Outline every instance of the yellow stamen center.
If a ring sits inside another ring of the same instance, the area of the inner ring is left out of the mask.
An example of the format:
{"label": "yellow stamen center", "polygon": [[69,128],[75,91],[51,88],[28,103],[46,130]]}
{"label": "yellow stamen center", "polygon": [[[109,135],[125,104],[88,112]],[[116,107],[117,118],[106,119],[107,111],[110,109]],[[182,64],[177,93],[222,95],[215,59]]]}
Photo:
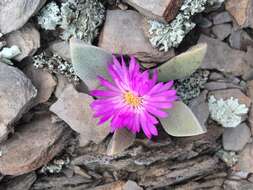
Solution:
{"label": "yellow stamen center", "polygon": [[136,96],[130,92],[125,92],[124,95],[125,102],[130,105],[135,107],[139,106],[142,102],[142,99],[140,97]]}

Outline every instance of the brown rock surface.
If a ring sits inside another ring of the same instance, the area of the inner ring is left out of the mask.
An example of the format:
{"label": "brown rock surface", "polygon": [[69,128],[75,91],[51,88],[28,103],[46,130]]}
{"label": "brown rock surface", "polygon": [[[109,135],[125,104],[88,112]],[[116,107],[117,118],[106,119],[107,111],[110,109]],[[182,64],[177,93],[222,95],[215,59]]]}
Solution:
{"label": "brown rock surface", "polygon": [[99,42],[98,46],[105,49],[110,52],[113,51],[119,52],[123,51],[123,54],[134,55],[141,61],[146,62],[163,62],[174,56],[174,51],[172,50],[165,52],[159,52],[157,49],[153,48],[148,40],[144,35],[143,31],[142,26],[144,27],[144,18],[138,12],[130,10],[125,11],[119,10],[108,10],[104,27],[100,35]]}
{"label": "brown rock surface", "polygon": [[251,0],[227,0],[225,4],[226,10],[232,15],[236,22],[239,26],[244,27],[250,26],[252,27],[253,22],[252,18],[253,14],[253,1]]}
{"label": "brown rock surface", "polygon": [[155,0],[157,1],[149,0],[124,0],[124,1],[139,11],[143,15],[153,19],[165,22],[168,22],[172,20],[177,14],[182,2],[181,0]]}
{"label": "brown rock surface", "polygon": [[6,39],[8,46],[12,46],[14,45],[18,46],[21,51],[21,54],[20,54],[14,58],[15,60],[20,61],[22,60],[28,56],[32,56],[37,50],[40,46],[40,34],[35,27],[32,24],[28,24],[26,25],[20,29],[11,33],[6,36]]}
{"label": "brown rock surface", "polygon": [[13,136],[1,145],[0,148],[2,152],[2,156],[0,158],[0,173],[7,175],[19,175],[30,172],[37,169],[48,162],[62,150],[65,146],[68,141],[67,140],[70,136],[70,130],[60,124],[52,123],[50,115],[46,114],[44,115],[40,115],[35,119],[31,122],[22,126],[17,126],[18,129]]}
{"label": "brown rock surface", "polygon": [[25,68],[24,72],[27,76],[27,77],[31,79],[32,82],[37,89],[37,95],[34,101],[34,105],[47,102],[48,100],[51,96],[55,88],[56,84],[57,84],[52,75],[48,72],[44,70],[40,69],[35,69],[35,67],[31,64],[30,64]]}
{"label": "brown rock surface", "polygon": [[93,118],[93,114],[90,105],[93,99],[92,97],[86,94],[82,93],[78,93],[72,86],[67,86],[56,103],[53,104],[50,108],[50,110],[63,120],[74,130],[80,134],[80,146],[84,146],[91,141],[96,143],[100,143],[109,133],[109,128],[106,124],[99,126],[97,125],[98,121],[97,119]]}
{"label": "brown rock surface", "polygon": [[46,1],[47,0],[1,0],[0,3],[0,32],[4,34],[11,32],[20,28],[27,22],[29,18],[33,15],[43,6]]}
{"label": "brown rock surface", "polygon": [[253,173],[253,158],[252,160],[253,154],[253,144],[251,143],[250,145],[249,143],[239,155],[239,159],[238,166],[240,170],[246,172]]}
{"label": "brown rock surface", "polygon": [[245,59],[245,52],[237,50],[231,49],[226,43],[220,42],[221,41],[209,37],[204,35],[200,35],[199,43],[203,43],[204,42],[208,44],[208,50],[202,65],[201,64],[201,68],[206,69],[215,69],[220,71],[226,74],[231,74],[237,76],[245,75],[247,73],[251,71],[252,71],[252,69],[248,64]]}

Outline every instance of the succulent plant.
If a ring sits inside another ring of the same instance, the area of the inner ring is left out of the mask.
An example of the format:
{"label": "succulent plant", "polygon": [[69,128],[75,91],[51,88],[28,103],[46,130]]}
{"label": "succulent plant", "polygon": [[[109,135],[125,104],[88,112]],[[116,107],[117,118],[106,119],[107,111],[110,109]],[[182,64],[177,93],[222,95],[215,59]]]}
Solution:
{"label": "succulent plant", "polygon": [[[78,40],[72,39],[70,42],[70,49],[72,62],[75,72],[80,78],[87,85],[90,90],[98,87],[98,84],[96,78],[98,75],[106,77],[107,75],[106,69],[109,62],[112,61],[112,55],[100,48],[90,45],[88,45]],[[199,67],[203,60],[207,48],[206,44],[199,44],[188,51],[184,53],[177,56],[171,60],[165,63],[158,67],[158,74],[160,81],[166,82],[172,79],[182,79],[189,76]],[[174,107],[169,111],[170,117],[160,120],[165,131],[169,134],[175,136],[188,136],[201,134],[206,132],[206,129],[202,127],[193,113],[187,105],[179,101],[174,104]]]}

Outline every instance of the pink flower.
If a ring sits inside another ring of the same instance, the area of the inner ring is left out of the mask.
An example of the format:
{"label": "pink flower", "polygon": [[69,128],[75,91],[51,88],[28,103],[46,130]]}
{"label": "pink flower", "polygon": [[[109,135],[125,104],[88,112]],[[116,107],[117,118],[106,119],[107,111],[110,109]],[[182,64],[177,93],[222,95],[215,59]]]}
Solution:
{"label": "pink flower", "polygon": [[128,68],[122,56],[120,64],[116,57],[113,57],[113,63],[108,65],[108,71],[113,81],[109,81],[99,75],[100,84],[104,89],[98,89],[91,91],[91,95],[98,98],[91,104],[91,108],[95,111],[94,117],[100,117],[99,125],[109,120],[110,120],[111,130],[113,132],[117,129],[126,127],[127,128],[134,133],[140,132],[141,128],[147,137],[151,139],[152,135],[157,136],[158,132],[155,126],[158,122],[157,117],[166,118],[168,115],[164,109],[172,108],[173,102],[177,99],[176,90],[171,89],[173,85],[173,80],[166,83],[161,82],[157,83],[158,74],[156,69],[151,79],[148,71],[141,72],[139,65],[134,57],[132,56]]}

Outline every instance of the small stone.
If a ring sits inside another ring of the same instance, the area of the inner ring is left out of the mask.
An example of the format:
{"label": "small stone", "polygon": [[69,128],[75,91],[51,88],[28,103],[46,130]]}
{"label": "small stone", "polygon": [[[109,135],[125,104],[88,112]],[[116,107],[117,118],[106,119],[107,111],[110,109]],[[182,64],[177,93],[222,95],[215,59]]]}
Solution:
{"label": "small stone", "polygon": [[127,3],[130,5],[140,12],[140,13],[149,18],[161,21],[162,22],[168,22],[174,19],[177,14],[180,7],[182,3],[182,0],[155,0],[157,1],[149,0],[125,0],[123,1]]}
{"label": "small stone", "polygon": [[38,116],[31,122],[27,124],[17,127],[18,129],[12,137],[5,142],[0,146],[1,151],[3,152],[0,158],[0,172],[5,175],[19,175],[33,171],[46,164],[56,155],[64,148],[70,137],[70,130],[59,123],[57,124],[51,122],[51,116],[48,114],[44,114]]}
{"label": "small stone", "polygon": [[46,1],[47,0],[21,0],[15,1],[17,0],[1,0],[0,3],[0,32],[4,34],[14,31],[20,28],[27,22],[29,18],[33,15],[43,6]]}
{"label": "small stone", "polygon": [[251,135],[250,129],[248,127],[245,123],[243,123],[238,126],[234,128],[225,128],[222,140],[224,149],[227,150],[234,151],[238,151],[242,150],[249,140]]}
{"label": "small stone", "polygon": [[243,151],[239,154],[239,159],[238,166],[240,170],[246,172],[253,173],[253,158],[252,160],[253,154],[253,145],[252,143],[247,145],[246,146]]}
{"label": "small stone", "polygon": [[58,42],[54,42],[50,44],[49,49],[51,52],[59,56],[65,60],[69,62],[71,62],[70,49],[69,44],[65,41],[56,41]]}
{"label": "small stone", "polygon": [[37,89],[37,95],[34,101],[34,105],[47,102],[51,96],[55,88],[56,84],[57,84],[52,75],[48,72],[44,70],[38,69],[40,70],[36,69],[35,68],[32,64],[28,64],[24,70],[24,72],[28,78],[30,78],[33,84]]}
{"label": "small stone", "polygon": [[143,188],[142,188],[139,186],[138,186],[136,182],[129,180],[128,180],[125,185],[124,185],[122,190],[143,190]]}
{"label": "small stone", "polygon": [[207,93],[207,91],[203,91],[198,97],[192,100],[189,104],[189,106],[199,121],[201,125],[205,128],[206,128],[206,122],[208,118],[209,114],[209,110],[208,105],[206,101]]}
{"label": "small stone", "polygon": [[136,183],[136,182],[130,180],[126,181],[128,182],[118,181],[111,183],[103,185],[88,189],[86,190],[143,190],[143,188],[139,187]]}
{"label": "small stone", "polygon": [[246,73],[251,72],[252,72],[253,69],[249,66],[245,59],[245,52],[237,50],[231,49],[227,44],[222,42],[219,40],[208,37],[204,35],[200,35],[199,43],[207,43],[208,45],[207,53],[204,60],[202,66],[201,64],[201,68],[206,69],[215,69],[220,71],[226,74],[231,74],[235,76],[239,76],[246,75]]}
{"label": "small stone", "polygon": [[206,29],[211,27],[212,26],[212,22],[207,18],[202,16],[203,15],[197,15],[195,19],[194,17],[194,22],[200,27]]}
{"label": "small stone", "polygon": [[229,42],[231,47],[237,49],[247,51],[247,47],[249,46],[253,47],[253,40],[248,34],[248,33],[243,30],[238,30],[236,31],[232,31],[232,32],[229,38]]}
{"label": "small stone", "polygon": [[215,95],[213,96],[217,99],[221,99],[226,100],[232,97],[235,97],[233,98],[238,99],[240,104],[245,104],[247,108],[249,108],[251,104],[251,102],[252,102],[250,98],[243,93],[242,92],[241,90],[237,89],[226,89],[224,90],[217,90],[213,91],[208,95]]}
{"label": "small stone", "polygon": [[253,107],[251,107],[249,113],[248,119],[249,123],[249,125],[251,129],[252,137],[253,135]]}
{"label": "small stone", "polygon": [[144,35],[143,26],[144,28],[144,18],[139,13],[132,10],[123,11],[121,10],[108,10],[105,23],[102,31],[100,35],[99,42],[98,46],[110,52],[112,51],[135,56],[141,61],[146,62],[163,62],[174,56],[174,50],[172,49],[167,52],[161,52],[151,46],[150,42],[148,40]]}
{"label": "small stone", "polygon": [[214,25],[216,26],[212,27],[212,31],[216,36],[218,39],[223,40],[227,37],[228,37],[232,30],[232,28],[231,24],[221,24],[219,25]]}
{"label": "small stone", "polygon": [[253,14],[252,12],[253,6],[253,2],[250,0],[227,0],[225,4],[225,7],[228,12],[232,15],[238,25],[241,27],[253,26],[252,24],[253,24],[252,18]]}
{"label": "small stone", "polygon": [[4,182],[1,186],[0,184],[0,189],[9,190],[30,190],[30,189],[32,185],[35,181],[37,177],[35,173],[36,172],[30,172],[32,173],[22,175],[20,176],[15,177],[11,179],[6,182]]}
{"label": "small stone", "polygon": [[205,84],[205,89],[206,89],[210,91],[219,90],[231,88],[236,88],[240,89],[242,88],[238,85],[236,85],[232,83],[221,81],[211,81],[213,82],[209,82]]}
{"label": "small stone", "polygon": [[14,67],[5,64],[0,62],[0,105],[2,111],[0,113],[0,141],[4,139],[7,135],[11,125],[16,121],[21,118],[24,113],[30,109],[33,103],[33,99],[36,97],[37,91],[30,81],[21,71]]}
{"label": "small stone", "polygon": [[15,60],[20,61],[29,56],[32,56],[37,50],[40,46],[40,34],[35,27],[31,24],[28,24],[23,27],[22,28],[7,35],[6,34],[6,39],[8,46],[12,46],[14,45],[18,46],[21,51],[21,53],[14,58]]}
{"label": "small stone", "polygon": [[61,95],[57,102],[53,104],[50,108],[50,110],[63,120],[74,130],[80,134],[80,146],[85,146],[91,141],[96,143],[100,143],[109,133],[109,127],[105,124],[98,126],[98,120],[94,118],[90,105],[94,99],[92,97],[86,94],[82,93],[78,93],[72,86],[68,86]]}
{"label": "small stone", "polygon": [[219,13],[214,16],[213,18],[213,22],[215,25],[220,24],[229,23],[227,22],[232,22],[232,19],[228,12],[224,12],[226,11]]}
{"label": "small stone", "polygon": [[55,96],[58,98],[60,97],[66,87],[70,85],[73,85],[67,78],[62,75],[58,74],[56,74],[57,80],[57,85],[54,92]]}
{"label": "small stone", "polygon": [[118,154],[122,152],[133,144],[135,140],[135,134],[132,133],[132,132],[125,128],[120,128],[122,129],[117,129],[114,133],[112,138],[107,148],[107,155],[113,155]]}

